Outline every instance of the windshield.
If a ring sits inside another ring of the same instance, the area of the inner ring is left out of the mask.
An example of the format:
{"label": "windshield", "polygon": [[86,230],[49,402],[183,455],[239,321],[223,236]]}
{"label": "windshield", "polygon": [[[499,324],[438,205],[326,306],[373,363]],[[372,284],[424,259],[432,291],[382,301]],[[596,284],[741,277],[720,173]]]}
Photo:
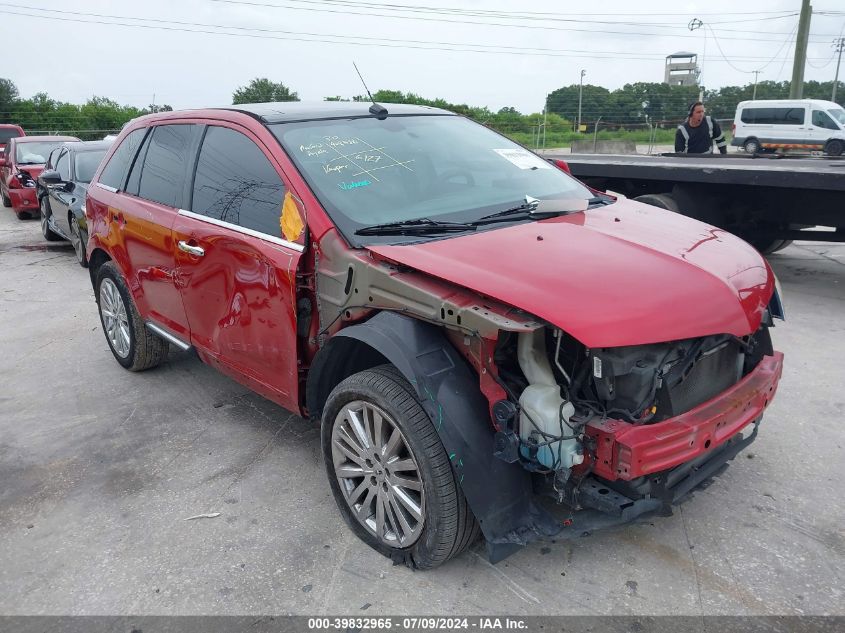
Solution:
{"label": "windshield", "polygon": [[77,153],[75,157],[75,180],[79,182],[90,183],[97,168],[105,155],[106,149],[91,151]]}
{"label": "windshield", "polygon": [[15,161],[19,164],[45,164],[47,159],[51,151],[66,141],[60,141],[58,142],[19,142],[16,146],[16,156]]}
{"label": "windshield", "polygon": [[840,126],[845,127],[845,109],[841,108],[835,108],[833,109],[829,109],[828,112],[835,121],[839,123]]}
{"label": "windshield", "polygon": [[[277,124],[270,127],[298,167],[320,201],[349,241],[355,244],[386,242],[384,237],[361,239],[351,237],[356,230],[373,225],[423,218],[454,222],[470,222],[488,214],[524,203],[527,196],[540,199],[588,199],[594,197],[591,191],[544,160],[487,128],[459,116],[396,116],[381,120],[368,118]],[[393,243],[404,241],[394,236],[386,240]]]}

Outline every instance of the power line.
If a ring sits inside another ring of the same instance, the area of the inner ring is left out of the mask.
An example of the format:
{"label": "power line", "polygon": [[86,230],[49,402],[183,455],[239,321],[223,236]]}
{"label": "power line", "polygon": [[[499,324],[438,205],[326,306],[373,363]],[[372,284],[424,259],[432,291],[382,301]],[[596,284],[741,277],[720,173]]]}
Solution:
{"label": "power line", "polygon": [[[401,13],[412,5],[397,5],[403,8],[387,8],[385,4],[377,3],[349,2],[345,0],[288,0],[286,1],[308,5],[303,7],[286,4],[256,2],[251,0],[207,0],[211,2],[267,8],[336,13],[350,15],[384,17],[399,19],[472,24],[476,25],[551,30],[578,31],[626,34],[633,34],[625,31],[602,31],[587,29],[580,29],[468,21],[469,20],[453,20],[442,18],[428,18],[416,16],[373,13],[364,11],[356,12],[345,10],[322,8],[315,8],[313,4],[321,4],[331,6],[342,6],[346,8],[366,5],[370,8],[393,11]],[[605,21],[601,23],[610,24],[640,26],[649,26],[662,28],[685,29],[683,25],[667,24],[656,24],[652,22],[639,22]],[[734,20],[719,22],[711,22],[711,24],[733,24],[739,22],[752,22],[757,23],[764,20],[779,19],[798,15],[795,11],[783,15],[761,18],[757,17],[746,20]],[[432,9],[426,10],[411,8],[408,12],[417,12],[443,14],[445,9]],[[600,21],[578,20],[570,17],[558,19],[565,22],[587,23]],[[747,33],[747,29],[720,29],[726,31]],[[639,35],[649,35],[668,36],[668,34],[654,33],[635,33]],[[472,15],[478,16],[483,10],[462,10],[466,12],[473,11]],[[525,19],[521,18],[498,16],[499,19]],[[741,37],[736,39],[747,41],[755,38]],[[691,37],[688,35],[676,34],[677,37]],[[785,33],[771,33],[779,36]],[[492,14],[492,18],[498,17]]]}
{"label": "power line", "polygon": [[[361,12],[353,12],[335,9],[317,8],[312,6],[302,7],[280,4],[270,4],[254,2],[247,0],[207,0],[218,3],[277,9],[286,9],[341,14],[345,15],[383,17],[398,19],[432,22],[440,22],[523,29],[594,33],[655,37],[695,37],[691,35],[648,32],[623,31],[566,27],[540,26],[521,24],[506,24],[494,22],[482,22],[467,20],[400,15],[393,15],[381,13]],[[763,38],[737,37],[723,39],[735,39],[743,41],[780,41]],[[630,23],[636,26],[653,26],[645,23]],[[747,33],[747,30],[741,30],[737,32]],[[614,22],[613,24],[623,25],[622,23]],[[680,26],[671,28],[684,28]]]}
{"label": "power line", "polygon": [[[54,11],[50,12],[89,18],[99,17],[111,20],[133,20],[137,22],[151,22],[155,24],[118,22],[34,14],[0,9],[0,13],[48,20],[136,28],[260,39],[338,44],[455,52],[464,52],[507,55],[523,55],[606,60],[617,59],[617,55],[626,55],[627,59],[650,61],[665,58],[663,54],[655,53],[632,56],[620,51],[597,52],[592,50],[570,49],[550,49],[523,47],[497,46],[470,43],[432,42],[416,40],[399,40],[361,36],[350,36],[229,26],[122,16],[66,11]],[[205,28],[241,30],[245,32],[210,31]],[[162,24],[203,27],[194,29],[166,26]],[[751,60],[763,59],[749,56],[735,59]],[[0,2],[0,6],[23,6]],[[285,38],[274,36],[268,33],[285,34]],[[32,10],[45,11],[34,7],[26,7]],[[450,45],[454,48],[442,48]],[[318,39],[327,37],[335,39]]]}
{"label": "power line", "polygon": [[[309,5],[320,4],[350,8],[383,10],[401,13],[434,13],[439,15],[445,13],[455,15],[514,20],[555,21],[566,22],[668,27],[677,29],[683,27],[676,22],[659,23],[652,20],[646,22],[622,20],[586,20],[582,16],[625,16],[632,15],[638,17],[647,16],[677,16],[688,15],[679,13],[623,14],[618,13],[592,14],[584,14],[540,12],[513,12],[497,10],[469,9],[412,5],[398,5],[387,3],[363,2],[352,2],[348,0],[287,0],[290,2]],[[774,20],[797,15],[794,11],[782,10],[767,12],[740,12],[715,15],[750,15],[755,16],[747,19],[734,19],[718,22],[711,21],[711,24],[734,24],[740,22],[758,22],[762,20]],[[276,8],[290,8],[302,10],[303,8],[286,5],[250,2],[231,2],[231,4],[246,4]],[[371,15],[366,13],[349,13],[355,15]],[[760,15],[779,14],[761,18]],[[214,1],[226,2],[226,0],[209,0]]]}

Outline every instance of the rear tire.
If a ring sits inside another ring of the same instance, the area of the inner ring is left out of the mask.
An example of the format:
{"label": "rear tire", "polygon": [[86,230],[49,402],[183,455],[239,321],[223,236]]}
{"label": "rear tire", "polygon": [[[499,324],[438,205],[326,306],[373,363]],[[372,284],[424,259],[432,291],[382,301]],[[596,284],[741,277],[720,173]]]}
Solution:
{"label": "rear tire", "polygon": [[671,194],[645,194],[634,198],[634,201],[640,202],[646,204],[668,210],[677,213],[681,213],[676,200]]}
{"label": "rear tire", "polygon": [[42,197],[40,205],[40,224],[43,237],[48,241],[58,241],[63,239],[49,228],[49,219],[51,215],[51,211],[47,197]]}
{"label": "rear tire", "polygon": [[773,250],[769,251],[769,253],[773,253],[778,252],[786,248],[792,244],[794,240],[782,240],[780,244],[776,246]]}
{"label": "rear tire", "polygon": [[438,434],[408,381],[391,365],[385,365],[349,376],[329,394],[322,416],[322,449],[331,488],[342,516],[354,533],[372,548],[396,562],[420,569],[434,568],[462,552],[478,538],[480,529],[455,478],[452,466]]}
{"label": "rear tire", "polygon": [[2,200],[3,206],[9,208],[12,206],[10,198],[5,194],[2,194]]}
{"label": "rear tire", "polygon": [[825,147],[825,153],[831,156],[840,156],[845,150],[845,144],[842,140],[835,139],[828,142]]}
{"label": "rear tire", "polygon": [[751,154],[760,153],[762,148],[758,139],[752,137],[745,140],[743,144],[743,148],[745,152]]}
{"label": "rear tire", "polygon": [[86,232],[79,227],[78,220],[72,216],[69,219],[71,238],[71,242],[73,246],[77,260],[81,267],[88,268],[88,263],[86,251],[87,243],[87,237]]}
{"label": "rear tire", "polygon": [[763,255],[769,255],[782,250],[792,244],[792,240],[785,240],[777,239],[773,240],[757,239],[752,238],[748,242]]}
{"label": "rear tire", "polygon": [[168,343],[151,332],[145,327],[119,270],[113,262],[105,262],[97,272],[96,295],[101,323],[111,351],[119,364],[130,371],[142,371],[157,366],[167,358],[169,347]]}

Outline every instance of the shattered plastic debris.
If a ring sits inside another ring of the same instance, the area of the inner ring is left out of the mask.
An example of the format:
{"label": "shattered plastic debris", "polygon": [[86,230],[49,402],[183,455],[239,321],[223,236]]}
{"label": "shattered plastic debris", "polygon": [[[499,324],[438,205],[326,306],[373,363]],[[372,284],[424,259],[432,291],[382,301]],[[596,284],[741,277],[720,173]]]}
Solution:
{"label": "shattered plastic debris", "polygon": [[183,520],[187,521],[196,519],[209,518],[216,518],[222,514],[219,512],[215,512],[213,513],[201,514],[189,517]]}

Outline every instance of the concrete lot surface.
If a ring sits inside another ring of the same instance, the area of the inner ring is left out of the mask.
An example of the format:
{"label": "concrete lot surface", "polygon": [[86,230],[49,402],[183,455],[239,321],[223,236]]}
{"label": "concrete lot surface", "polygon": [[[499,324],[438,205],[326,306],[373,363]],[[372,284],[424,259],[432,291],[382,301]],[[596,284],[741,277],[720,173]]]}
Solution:
{"label": "concrete lot surface", "polygon": [[[340,520],[325,477],[316,428],[204,366],[193,355],[174,353],[164,367],[141,374],[126,373],[113,359],[101,330],[87,272],[77,265],[69,244],[44,242],[37,221],[20,221],[2,208],[0,226],[0,614],[500,614],[845,614],[845,489],[842,484],[845,462],[845,245],[801,243],[769,258],[784,287],[787,321],[774,330],[775,346],[786,353],[785,371],[777,398],[764,419],[759,438],[712,486],[698,492],[671,517],[570,542],[533,544],[495,567],[485,561],[482,544],[438,570],[423,573],[396,566],[361,543]],[[189,516],[218,512],[219,517],[185,521]]]}

